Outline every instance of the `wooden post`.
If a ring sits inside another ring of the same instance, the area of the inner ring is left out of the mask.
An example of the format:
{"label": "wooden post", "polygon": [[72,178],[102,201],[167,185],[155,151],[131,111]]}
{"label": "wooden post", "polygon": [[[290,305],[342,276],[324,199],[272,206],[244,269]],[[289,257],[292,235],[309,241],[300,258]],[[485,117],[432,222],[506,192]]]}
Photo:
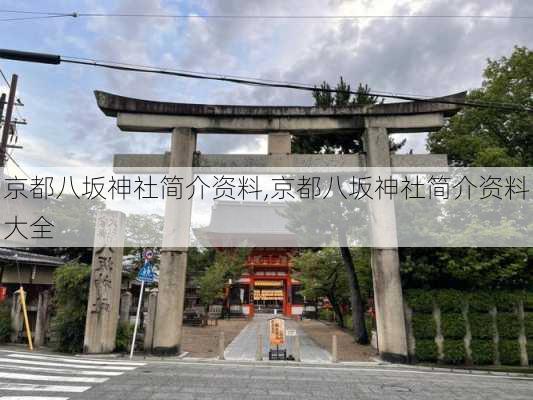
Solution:
{"label": "wooden post", "polygon": [[3,177],[4,168],[6,162],[7,146],[7,142],[11,125],[12,115],[14,107],[16,91],[17,87],[18,77],[15,73],[12,77],[6,111],[6,116],[4,122],[2,134],[0,142],[0,171]]}
{"label": "wooden post", "polygon": [[21,308],[20,293],[17,291],[15,291],[12,296],[11,320],[11,325],[12,331],[11,338],[11,342],[15,343],[18,339],[22,327],[21,312]]}

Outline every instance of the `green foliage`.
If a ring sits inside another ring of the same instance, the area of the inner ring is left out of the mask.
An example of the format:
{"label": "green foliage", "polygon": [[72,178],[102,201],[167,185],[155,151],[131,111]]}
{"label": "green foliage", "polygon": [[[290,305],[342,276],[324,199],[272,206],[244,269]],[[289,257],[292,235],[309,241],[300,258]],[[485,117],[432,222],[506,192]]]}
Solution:
{"label": "green foliage", "polygon": [[463,292],[457,290],[447,289],[442,289],[434,292],[435,300],[439,307],[442,313],[460,313],[462,310],[466,301],[466,299]]}
{"label": "green foliage", "polygon": [[223,294],[224,285],[230,280],[237,280],[243,273],[245,266],[245,261],[248,254],[248,249],[244,248],[232,249],[217,252],[213,263],[198,280],[200,287],[200,297],[204,306],[207,307],[219,300],[223,299]]}
{"label": "green foliage", "polygon": [[478,291],[469,294],[468,298],[469,306],[469,312],[481,312],[488,313],[492,307],[494,303],[492,296],[488,292],[482,291]]}
{"label": "green foliage", "polygon": [[433,310],[433,304],[434,300],[432,292],[428,290],[420,289],[412,289],[405,292],[407,304],[412,308],[414,312],[427,313],[431,313]]}
{"label": "green foliage", "polygon": [[[525,314],[524,319],[526,335],[528,339],[533,339],[533,312],[528,312],[526,313]],[[533,342],[533,340],[530,341]]]}
{"label": "green foliage", "polygon": [[426,340],[416,340],[415,347],[415,355],[418,361],[427,362],[437,362],[438,352],[437,346],[434,340]]}
{"label": "green foliage", "polygon": [[494,363],[494,345],[492,340],[477,340],[472,340],[470,345],[472,352],[472,357],[474,365],[486,365]]}
{"label": "green foliage", "polygon": [[53,340],[54,346],[56,350],[64,352],[73,353],[82,351],[85,325],[86,314],[89,291],[91,269],[88,265],[75,263],[70,263],[57,268],[54,272],[54,283],[55,291],[53,299],[54,313],[51,323]]}
{"label": "green foliage", "polygon": [[443,336],[446,340],[451,339],[463,339],[466,333],[466,328],[465,321],[462,314],[456,313],[441,313],[442,331]]}
{"label": "green foliage", "polygon": [[517,314],[513,313],[502,313],[498,312],[497,317],[498,331],[500,338],[511,339],[517,339],[520,333],[520,322]]}
{"label": "green foliage", "polygon": [[332,321],[334,320],[334,314],[332,310],[331,309],[323,308],[319,310],[318,314],[318,318],[319,320]]}
{"label": "green foliage", "polygon": [[447,364],[452,364],[456,365],[460,364],[464,364],[465,360],[465,353],[464,342],[461,340],[444,340],[444,357],[443,362]]}
{"label": "green foliage", "polygon": [[0,305],[0,343],[4,343],[9,341],[11,332],[11,314],[9,304],[4,300]]}
{"label": "green foliage", "polygon": [[128,322],[120,322],[117,328],[116,339],[116,346],[115,350],[118,352],[126,352],[131,344],[131,341],[133,336],[133,332],[134,326]]}
{"label": "green foliage", "polygon": [[525,292],[523,297],[524,303],[524,309],[527,311],[533,311],[533,291],[527,291],[529,292]]}
{"label": "green foliage", "polygon": [[468,317],[469,319],[470,326],[472,338],[477,339],[492,339],[493,335],[492,322],[492,317],[487,313],[483,314],[475,313],[470,313]]}
{"label": "green foliage", "polygon": [[517,340],[500,340],[499,344],[500,360],[502,365],[520,365],[520,349],[519,344]]}
{"label": "green foliage", "polygon": [[412,320],[413,332],[414,335],[417,340],[420,339],[434,339],[436,335],[435,324],[432,314],[413,314]]}
{"label": "green foliage", "polygon": [[[431,152],[447,154],[453,164],[471,166],[533,166],[533,138],[530,134],[533,130],[533,118],[529,112],[504,111],[488,108],[465,108],[462,112],[451,118],[450,124],[443,129],[429,135],[428,146]],[[503,57],[498,60],[489,60],[484,73],[483,87],[469,93],[467,101],[475,101],[519,104],[528,107],[533,107],[533,51],[523,47],[516,47],[510,57]]]}

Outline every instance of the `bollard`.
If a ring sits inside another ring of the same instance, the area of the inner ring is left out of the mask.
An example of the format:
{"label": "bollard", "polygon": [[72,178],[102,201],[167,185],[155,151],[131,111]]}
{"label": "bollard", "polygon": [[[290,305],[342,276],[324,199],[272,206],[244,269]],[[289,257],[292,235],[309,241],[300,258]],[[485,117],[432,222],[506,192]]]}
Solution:
{"label": "bollard", "polygon": [[256,360],[257,361],[262,361],[263,357],[263,337],[262,335],[258,333],[257,338]]}
{"label": "bollard", "polygon": [[218,359],[220,360],[224,360],[225,341],[225,337],[224,332],[220,332],[219,339],[219,354]]}
{"label": "bollard", "polygon": [[337,363],[338,361],[337,337],[338,336],[334,335],[332,337],[332,361],[333,363]]}
{"label": "bollard", "polygon": [[297,335],[295,336],[294,337],[294,348],[293,355],[296,362],[300,362],[301,361],[300,352],[300,345],[299,336]]}

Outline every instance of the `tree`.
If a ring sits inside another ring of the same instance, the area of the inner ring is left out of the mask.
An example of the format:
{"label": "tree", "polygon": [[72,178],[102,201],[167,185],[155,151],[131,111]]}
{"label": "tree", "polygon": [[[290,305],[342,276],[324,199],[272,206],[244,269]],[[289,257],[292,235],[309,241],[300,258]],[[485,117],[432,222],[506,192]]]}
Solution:
{"label": "tree", "polygon": [[73,353],[82,351],[83,347],[84,333],[90,282],[91,268],[87,264],[70,263],[57,268],[54,272],[53,283],[54,281],[53,314],[51,325],[56,349],[63,352]]}
{"label": "tree", "polygon": [[229,279],[236,280],[241,276],[245,268],[245,261],[249,251],[243,247],[238,249],[227,249],[216,253],[213,263],[207,269],[203,275],[199,278],[200,294],[200,298],[206,309],[212,304],[224,298],[224,286]]}
{"label": "tree", "polygon": [[[493,167],[533,166],[533,114],[529,112],[509,111],[493,108],[481,108],[467,107],[453,117],[441,131],[429,133],[427,147],[431,152],[448,154],[451,164],[456,166]],[[533,249],[511,248],[440,248],[438,249],[402,249],[401,253],[403,278],[407,286],[416,287],[430,286],[437,287],[480,288],[488,289],[505,288],[523,288],[533,285]],[[518,104],[529,108],[533,107],[533,52],[525,47],[516,47],[510,57],[503,57],[498,60],[488,60],[481,88],[471,91],[467,97],[467,101],[499,104],[506,103]]]}
{"label": "tree", "polygon": [[[369,343],[368,333],[365,325],[363,301],[357,273],[355,268],[353,255],[347,244],[347,229],[337,229],[342,226],[342,222],[335,224],[328,224],[337,228],[332,232],[337,238],[340,253],[349,283],[352,317],[352,328],[355,341],[361,344]],[[362,152],[362,141],[360,132],[355,132],[347,135],[328,135],[296,136],[292,138],[292,151],[298,153],[326,153],[349,154]],[[352,95],[350,86],[341,76],[333,94],[328,82],[323,82],[319,88],[312,93],[317,107],[344,107],[376,104],[378,98],[370,94],[370,88],[366,85],[359,84],[356,95]],[[358,212],[351,207],[343,204],[342,196],[338,194],[333,194],[331,201],[336,202],[334,206],[327,209],[340,210],[338,215],[333,217],[337,222],[347,218],[342,214]],[[311,204],[306,211],[307,215],[300,215],[295,218],[307,219],[310,215],[316,221],[322,213],[316,213],[315,207]],[[391,141],[391,151],[395,151],[402,146],[405,141],[397,144]],[[294,221],[296,212],[293,206],[287,216]]]}
{"label": "tree", "polygon": [[[432,153],[447,153],[452,165],[480,167],[533,166],[533,113],[526,111],[520,112],[489,108],[466,107],[463,111],[451,118],[449,124],[439,131],[429,134],[427,147]],[[511,103],[533,108],[533,51],[523,47],[516,47],[510,57],[503,57],[498,60],[488,60],[488,64],[484,72],[484,79],[481,88],[471,91],[467,97],[467,101],[500,104]]]}
{"label": "tree", "polygon": [[342,329],[344,326],[344,317],[341,306],[349,301],[349,285],[342,259],[338,250],[334,248],[327,248],[317,251],[308,250],[293,258],[293,266],[294,276],[302,282],[302,294],[308,298],[314,299],[323,298],[328,299],[336,316],[337,323]]}

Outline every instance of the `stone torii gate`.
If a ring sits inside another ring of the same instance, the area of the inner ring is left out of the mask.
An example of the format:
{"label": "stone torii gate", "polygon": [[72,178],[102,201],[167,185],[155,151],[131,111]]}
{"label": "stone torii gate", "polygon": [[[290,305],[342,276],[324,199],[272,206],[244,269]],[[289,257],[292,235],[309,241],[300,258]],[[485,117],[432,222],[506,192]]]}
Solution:
{"label": "stone torii gate", "polygon": [[[394,103],[336,108],[268,106],[244,106],[173,103],[142,100],[96,91],[97,104],[106,116],[115,117],[119,128],[124,131],[167,132],[172,134],[170,152],[165,154],[115,155],[114,166],[116,170],[129,167],[144,168],[156,168],[163,172],[172,167],[375,167],[447,167],[447,155],[391,155],[388,134],[432,131],[442,128],[446,118],[458,112],[460,107],[452,103],[464,101],[465,93],[424,101]],[[396,362],[407,362],[409,358],[400,274],[398,248],[372,248],[371,262],[373,277],[379,352],[382,358]],[[159,290],[152,351],[157,354],[174,355],[180,351],[187,259],[187,248],[166,247],[163,242],[160,264]],[[195,155],[197,133],[235,133],[268,135],[268,155]],[[311,154],[291,154],[291,135],[333,134],[362,133],[365,152],[358,154],[332,155]],[[188,238],[191,214],[191,210],[176,207],[176,202],[166,202],[164,236],[170,234]],[[390,208],[372,212],[376,224],[396,230],[394,210]]]}

